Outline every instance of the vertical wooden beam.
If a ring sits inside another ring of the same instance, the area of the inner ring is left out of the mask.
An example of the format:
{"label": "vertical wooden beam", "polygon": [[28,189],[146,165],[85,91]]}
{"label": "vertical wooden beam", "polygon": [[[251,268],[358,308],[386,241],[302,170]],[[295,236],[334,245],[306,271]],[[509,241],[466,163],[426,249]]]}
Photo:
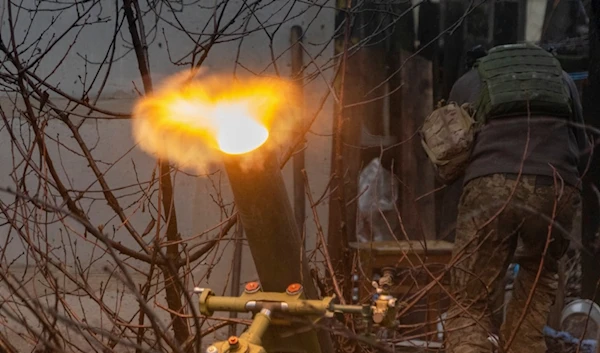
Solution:
{"label": "vertical wooden beam", "polygon": [[420,5],[419,14],[418,36],[419,44],[419,48],[422,56],[432,61],[433,96],[432,107],[442,98],[441,81],[440,54],[440,40],[434,40],[439,34],[442,27],[443,17],[441,15],[441,3],[425,2]]}
{"label": "vertical wooden beam", "polygon": [[466,18],[463,27],[464,39],[463,37],[464,47],[461,55],[459,77],[470,69],[465,66],[467,59],[466,52],[478,45],[482,45],[486,46],[490,45],[490,27],[494,26],[495,20],[490,24],[489,18],[490,16],[490,12],[494,13],[490,7],[494,8],[499,5],[493,1],[489,1],[484,4],[473,9]]}
{"label": "vertical wooden beam", "polygon": [[[390,43],[387,55],[387,61],[389,81],[389,90],[390,94],[389,99],[390,128],[392,135],[396,136],[400,142],[402,140],[399,136],[403,123],[403,102],[406,97],[403,95],[401,87],[402,83],[400,67],[403,63],[402,56],[402,52],[414,52],[415,35],[412,15],[407,14],[405,18],[398,19],[393,32],[390,37]],[[405,12],[408,8],[410,4],[393,4],[394,12],[399,14]]]}
{"label": "vertical wooden beam", "polygon": [[526,37],[527,18],[527,14],[528,0],[519,0],[518,3],[518,22],[517,39],[520,43],[521,42],[525,41]]}
{"label": "vertical wooden beam", "polygon": [[[360,78],[364,85],[361,89],[361,96],[360,101],[364,102],[362,105],[362,123],[364,127],[370,134],[380,136],[384,135],[383,103],[384,99],[380,98],[385,95],[385,86],[383,83],[387,77],[386,67],[386,39],[388,31],[383,30],[393,19],[391,14],[380,11],[380,8],[374,0],[365,0],[361,13],[362,32],[360,38],[365,41],[364,46],[361,50],[364,54],[360,62],[361,70],[359,71],[362,77]],[[365,164],[370,160],[363,160]]]}
{"label": "vertical wooden beam", "polygon": [[[390,125],[392,133],[401,143],[395,152],[394,171],[400,182],[398,209],[404,228],[409,239],[436,239],[435,218],[435,193],[420,202],[416,202],[417,198],[423,194],[431,191],[435,188],[433,171],[421,147],[417,132],[421,125],[423,120],[431,111],[433,104],[433,71],[431,61],[420,55],[414,55],[414,41],[415,37],[413,19],[412,15],[398,20],[395,33],[391,37],[393,42],[388,55],[388,64],[390,68],[390,89],[392,93],[390,97]],[[407,10],[407,5],[396,5],[395,12],[401,13]],[[399,69],[399,74],[391,75]],[[400,238],[404,238],[404,234],[398,234]]]}
{"label": "vertical wooden beam", "polygon": [[385,38],[386,34],[382,30],[389,14],[382,14],[377,4],[373,1],[358,2],[352,1],[353,6],[348,13],[346,6],[351,2],[344,0],[338,0],[338,13],[336,19],[336,26],[340,31],[336,37],[335,51],[338,62],[341,66],[336,82],[336,89],[340,103],[335,108],[332,160],[332,171],[331,194],[329,211],[328,248],[338,280],[342,280],[342,289],[347,300],[351,300],[351,283],[350,279],[351,263],[351,254],[347,243],[357,241],[356,232],[358,189],[358,179],[361,168],[370,151],[365,151],[362,146],[361,136],[364,129],[374,135],[382,135],[384,131],[383,118],[383,106],[386,87],[383,83],[387,75]]}
{"label": "vertical wooden beam", "polygon": [[[442,76],[440,91],[440,97],[447,100],[452,87],[463,71],[464,65],[461,61],[462,57],[462,52],[465,51],[464,38],[462,28],[456,28],[453,32],[442,35],[443,45],[442,51],[443,57],[441,64]],[[437,238],[446,240],[453,241],[453,230],[456,218],[453,206],[455,202],[454,193],[449,193],[447,188],[436,193],[436,220]],[[458,0],[440,0],[440,30],[445,31],[453,27],[464,13],[465,10],[464,1]],[[436,180],[436,188],[440,188],[444,185]]]}
{"label": "vertical wooden beam", "polygon": [[[392,11],[381,11],[382,7],[376,0],[365,0],[361,10],[360,19],[362,23],[360,37],[364,43],[364,47],[360,50],[365,54],[360,62],[361,68],[360,72],[362,85],[360,89],[362,110],[361,118],[362,122],[361,132],[360,169],[375,158],[380,158],[384,167],[389,169],[391,153],[382,153],[382,146],[388,142],[381,138],[386,135],[384,106],[386,102],[387,86],[386,81],[388,73],[386,67],[386,55],[388,48],[389,33],[393,27],[392,23],[397,15]],[[365,189],[357,189],[357,195],[363,193]]]}
{"label": "vertical wooden beam", "polygon": [[487,6],[488,22],[488,36],[487,41],[488,45],[490,48],[494,46],[494,34],[495,14],[495,1],[490,1]]}
{"label": "vertical wooden beam", "polygon": [[494,37],[494,45],[512,44],[518,41],[518,23],[519,17],[518,12],[519,4],[516,2],[497,2],[495,5]]}
{"label": "vertical wooden beam", "polygon": [[419,42],[419,48],[421,51],[420,55],[428,59],[434,61],[438,46],[437,40],[430,44],[429,44],[433,39],[439,35],[440,31],[441,18],[440,15],[440,3],[424,2],[419,7],[419,17],[417,35]]}
{"label": "vertical wooden beam", "polygon": [[349,241],[354,241],[356,224],[356,204],[354,200],[357,192],[357,182],[360,164],[360,146],[361,118],[363,110],[361,105],[345,107],[350,104],[359,102],[361,98],[360,90],[363,86],[360,73],[361,67],[360,63],[364,55],[362,48],[351,49],[359,40],[358,29],[360,25],[360,18],[356,6],[352,7],[353,2],[349,0],[337,0],[337,10],[335,22],[335,27],[337,31],[335,38],[335,53],[338,70],[334,85],[339,101],[334,107],[331,165],[331,174],[329,211],[328,234],[327,246],[335,273],[330,275],[341,281],[343,295],[348,301],[351,296],[350,272],[351,266],[350,258]]}
{"label": "vertical wooden beam", "polygon": [[[419,240],[425,239],[430,240],[436,239],[435,218],[435,195],[431,193],[435,187],[435,176],[434,171],[423,150],[417,133],[425,118],[432,110],[431,103],[433,94],[431,61],[419,56],[414,56],[407,60],[412,54],[408,52],[402,52],[401,59],[404,64],[400,77],[402,86],[401,93],[404,98],[402,102],[402,123],[395,126],[395,132],[399,140],[404,142],[400,145],[396,166],[396,174],[401,182],[399,210],[403,225],[409,238]],[[430,194],[418,200],[417,199],[428,193]],[[419,99],[410,99],[410,97],[419,97]]]}
{"label": "vertical wooden beam", "polygon": [[[453,85],[462,73],[461,54],[464,50],[464,41],[462,29],[458,28],[452,32],[448,33],[443,36],[444,41],[443,78],[443,87],[442,96],[447,98]],[[445,8],[441,15],[444,19],[441,29],[446,30],[454,26],[464,13],[465,7],[463,1],[457,0],[441,0]]]}
{"label": "vertical wooden beam", "polygon": [[[293,157],[293,179],[294,201],[294,211],[296,222],[299,228],[300,234],[304,239],[304,243],[306,242],[305,235],[305,222],[306,200],[304,183],[302,170],[303,171],[305,167],[305,155],[304,153],[305,145],[303,142],[298,148]],[[302,115],[304,102],[303,91],[303,55],[302,40],[303,32],[301,26],[292,26],[290,39],[291,43],[291,76],[295,83],[298,87],[297,91],[299,96],[296,102],[299,106],[295,107],[297,114]],[[305,119],[298,119],[301,125]],[[299,126],[297,130],[302,131],[303,126]]]}

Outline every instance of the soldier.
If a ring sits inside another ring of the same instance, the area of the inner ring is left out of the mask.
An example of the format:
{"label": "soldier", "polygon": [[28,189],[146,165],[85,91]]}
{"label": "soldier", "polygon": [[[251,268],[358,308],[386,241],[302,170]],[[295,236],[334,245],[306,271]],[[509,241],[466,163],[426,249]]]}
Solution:
{"label": "soldier", "polygon": [[[512,298],[508,304],[506,318],[500,329],[500,352],[546,353],[546,345],[542,331],[556,294],[558,262],[568,248],[571,229],[580,207],[581,173],[580,154],[587,145],[581,106],[574,82],[562,69],[557,59],[542,48],[531,44],[515,44],[495,47],[485,56],[477,60],[474,67],[457,81],[448,100],[459,104],[470,103],[475,111],[475,120],[478,127],[469,163],[464,173],[462,194],[459,200],[454,257],[458,260],[451,271],[451,289],[454,297],[449,310],[446,328],[447,350],[453,353],[493,352],[493,345],[489,338],[492,331],[492,294],[502,280],[510,262],[519,263],[520,269],[515,280]],[[513,258],[519,239],[524,252]]]}

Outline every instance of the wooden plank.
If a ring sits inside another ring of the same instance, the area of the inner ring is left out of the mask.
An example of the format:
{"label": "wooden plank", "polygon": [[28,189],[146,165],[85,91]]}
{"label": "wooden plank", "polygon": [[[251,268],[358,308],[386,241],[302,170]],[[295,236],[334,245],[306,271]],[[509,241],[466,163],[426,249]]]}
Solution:
{"label": "wooden plank", "polygon": [[429,254],[444,253],[451,253],[454,245],[453,243],[447,241],[437,240],[429,240],[424,243],[424,242],[416,240],[411,240],[407,241],[390,241],[368,242],[363,243],[353,242],[349,244],[354,249],[371,251],[375,254],[381,254],[388,253],[397,255],[409,251],[421,254],[425,253]]}
{"label": "wooden plank", "polygon": [[375,269],[380,269],[385,267],[394,266],[398,268],[413,268],[421,265],[421,263],[432,264],[447,264],[452,256],[438,255],[419,256],[411,253],[405,255],[398,258],[395,257],[391,259],[388,257],[381,257],[383,256],[373,257],[361,256],[361,259],[371,259],[371,267]]}
{"label": "wooden plank", "polygon": [[[399,193],[399,211],[404,230],[409,239],[436,239],[435,196],[433,192],[435,185],[435,176],[433,168],[422,148],[418,132],[424,119],[432,110],[433,93],[432,84],[432,62],[416,55],[412,56],[407,52],[401,52],[401,61],[403,67],[400,74],[400,80],[402,87],[400,91],[401,119],[397,120],[393,127],[394,133],[400,141],[395,166],[396,175],[400,179],[401,189]],[[399,239],[405,239],[404,234],[400,234]]]}

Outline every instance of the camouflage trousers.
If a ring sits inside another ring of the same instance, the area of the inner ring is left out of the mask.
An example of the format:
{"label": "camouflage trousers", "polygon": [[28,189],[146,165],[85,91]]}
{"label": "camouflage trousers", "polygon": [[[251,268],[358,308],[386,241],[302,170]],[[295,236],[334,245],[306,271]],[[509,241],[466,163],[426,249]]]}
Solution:
{"label": "camouflage trousers", "polygon": [[[520,269],[514,284],[513,294],[507,308],[506,318],[500,329],[500,352],[546,353],[546,345],[542,331],[555,298],[558,280],[558,262],[569,246],[569,237],[577,211],[581,206],[580,194],[578,190],[547,177],[522,175],[517,184],[516,175],[497,174],[474,179],[465,185],[459,203],[455,245],[453,253],[456,262],[451,271],[451,290],[453,296],[445,327],[447,353],[471,353],[494,352],[494,346],[488,338],[495,331],[492,323],[493,293],[503,279],[510,261],[519,263]],[[513,258],[519,238],[524,250],[517,258]]]}

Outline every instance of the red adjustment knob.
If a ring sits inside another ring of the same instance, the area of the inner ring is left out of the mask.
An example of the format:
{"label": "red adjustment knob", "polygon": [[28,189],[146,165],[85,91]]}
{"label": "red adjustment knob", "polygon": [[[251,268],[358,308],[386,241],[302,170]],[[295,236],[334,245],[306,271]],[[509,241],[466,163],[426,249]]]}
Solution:
{"label": "red adjustment knob", "polygon": [[295,283],[288,285],[286,292],[287,294],[292,295],[298,294],[302,289],[303,288],[301,284]]}
{"label": "red adjustment knob", "polygon": [[239,345],[239,341],[238,337],[234,336],[232,336],[228,338],[228,342],[231,347],[237,347],[238,343]]}
{"label": "red adjustment knob", "polygon": [[258,282],[248,282],[245,286],[245,292],[251,294],[249,293],[254,293],[258,291],[260,288],[260,286]]}

